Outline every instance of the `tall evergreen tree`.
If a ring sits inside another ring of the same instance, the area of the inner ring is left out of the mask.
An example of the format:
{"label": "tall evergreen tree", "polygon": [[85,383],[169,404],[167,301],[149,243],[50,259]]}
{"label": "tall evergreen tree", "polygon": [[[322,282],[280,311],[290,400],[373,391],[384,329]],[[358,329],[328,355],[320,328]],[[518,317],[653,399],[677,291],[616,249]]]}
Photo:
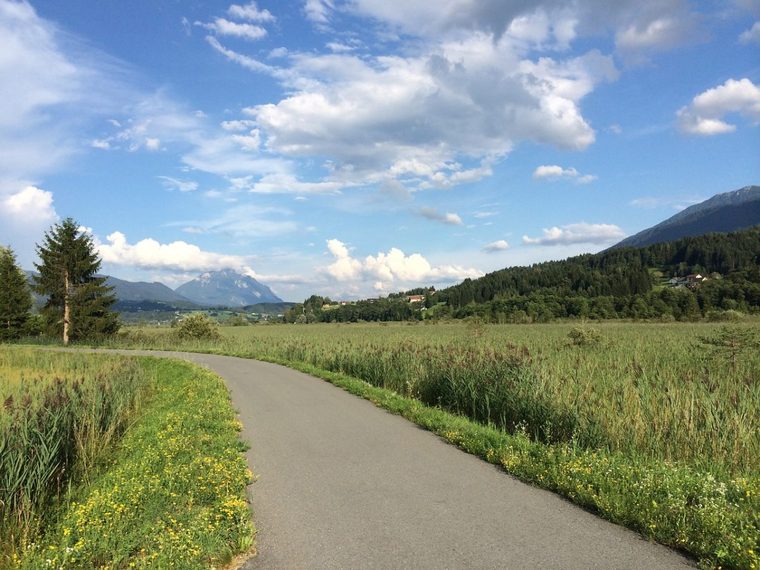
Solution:
{"label": "tall evergreen tree", "polygon": [[17,266],[15,255],[11,249],[0,246],[0,340],[9,340],[21,337],[25,332],[32,305],[32,299],[28,283],[24,272]]}
{"label": "tall evergreen tree", "polygon": [[62,334],[64,346],[74,339],[113,334],[119,327],[117,314],[109,310],[116,300],[112,292],[113,288],[105,285],[105,278],[96,276],[101,264],[90,235],[80,230],[78,224],[71,217],[55,225],[46,233],[42,244],[36,247],[41,263],[35,264],[39,274],[35,288],[38,293],[49,296],[47,302],[42,311],[49,334]]}

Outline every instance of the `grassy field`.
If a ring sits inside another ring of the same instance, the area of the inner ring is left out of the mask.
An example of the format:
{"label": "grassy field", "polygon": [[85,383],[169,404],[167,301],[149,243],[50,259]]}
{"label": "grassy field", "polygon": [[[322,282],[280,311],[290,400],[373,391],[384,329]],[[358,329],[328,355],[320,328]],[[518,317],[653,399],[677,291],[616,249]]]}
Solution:
{"label": "grassy field", "polygon": [[[755,322],[724,330],[717,324],[636,324],[619,322],[590,326],[574,324],[485,326],[479,325],[274,325],[224,328],[221,339],[210,341],[177,341],[168,330],[130,330],[119,343],[158,348],[197,350],[258,358],[287,363],[353,386],[352,390],[420,423],[453,442],[498,464],[524,479],[553,490],[660,541],[691,552],[706,565],[746,568],[758,563],[760,464],[760,352],[750,346],[758,330]],[[435,408],[453,415],[444,420],[428,420]],[[415,401],[433,407],[422,413]],[[364,382],[352,385],[351,377]]]}
{"label": "grassy field", "polygon": [[0,348],[0,470],[0,568],[43,568],[169,567],[202,568],[221,563],[251,547],[253,532],[244,490],[251,476],[240,453],[239,428],[223,382],[216,376],[182,363],[123,357],[52,352],[19,348]]}

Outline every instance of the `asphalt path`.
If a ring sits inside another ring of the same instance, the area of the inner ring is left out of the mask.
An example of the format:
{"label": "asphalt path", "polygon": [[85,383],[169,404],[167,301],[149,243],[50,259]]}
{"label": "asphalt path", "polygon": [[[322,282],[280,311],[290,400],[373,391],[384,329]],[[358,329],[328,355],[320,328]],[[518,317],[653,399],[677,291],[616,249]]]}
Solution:
{"label": "asphalt path", "polygon": [[391,414],[324,381],[281,366],[250,360],[217,355],[148,352],[185,359],[208,367],[226,380],[244,428],[243,435],[252,445],[246,457],[258,480],[251,487],[258,554],[246,563],[245,569],[527,569],[663,569],[691,567],[690,562],[670,549],[648,542],[637,534],[596,517],[552,493],[524,484],[496,467],[462,451],[400,417]]}

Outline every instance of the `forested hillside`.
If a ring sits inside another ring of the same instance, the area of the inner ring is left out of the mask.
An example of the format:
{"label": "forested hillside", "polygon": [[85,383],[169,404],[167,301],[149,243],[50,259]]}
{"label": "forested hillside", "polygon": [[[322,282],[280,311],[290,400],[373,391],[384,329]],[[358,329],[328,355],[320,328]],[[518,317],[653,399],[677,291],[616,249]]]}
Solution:
{"label": "forested hillside", "polygon": [[[477,316],[492,322],[543,322],[566,317],[595,318],[659,318],[687,320],[727,311],[760,312],[760,226],[746,231],[723,234],[716,233],[637,248],[622,248],[524,267],[506,268],[443,290],[423,289],[353,303],[334,304],[330,299],[314,296],[286,313],[286,322],[328,322],[414,320],[418,319]],[[671,284],[670,278],[698,274],[703,278]],[[424,295],[424,302],[410,303],[407,295]]]}
{"label": "forested hillside", "polygon": [[[525,267],[510,268],[494,272],[476,280],[469,280],[439,292],[434,297],[435,301],[444,303],[454,311],[454,316],[477,314],[499,318],[542,320],[570,316],[585,316],[603,318],[673,316],[677,318],[689,318],[714,310],[738,309],[748,311],[760,309],[760,227],[726,234],[711,234],[651,245],[643,248],[623,248]],[[701,274],[709,280],[687,287],[671,287],[664,281],[673,276],[686,276],[690,274]]]}

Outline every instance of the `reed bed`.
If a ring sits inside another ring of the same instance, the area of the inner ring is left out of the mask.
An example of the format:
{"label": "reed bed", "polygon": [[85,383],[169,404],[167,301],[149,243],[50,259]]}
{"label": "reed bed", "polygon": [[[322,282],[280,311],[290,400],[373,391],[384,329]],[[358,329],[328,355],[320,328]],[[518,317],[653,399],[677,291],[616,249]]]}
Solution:
{"label": "reed bed", "polygon": [[34,540],[43,529],[46,515],[70,489],[73,481],[87,480],[96,470],[104,454],[121,435],[132,420],[147,386],[146,376],[132,359],[113,357],[106,359],[89,355],[57,354],[26,349],[2,349],[0,353],[0,401],[2,405],[0,416],[0,537],[0,559]]}
{"label": "reed bed", "polygon": [[[308,363],[322,369],[342,373],[513,433],[516,429],[527,432],[534,440],[551,443],[564,441],[588,449],[601,449],[685,464],[725,475],[756,474],[760,471],[760,351],[748,350],[740,355],[735,366],[711,352],[699,339],[717,334],[720,326],[709,323],[687,324],[652,324],[610,323],[597,326],[600,340],[587,346],[573,344],[569,334],[578,324],[524,325],[377,325],[373,324],[327,325],[278,325],[224,328],[220,341],[177,341],[168,331],[153,329],[127,332],[126,342],[146,347],[217,352],[259,358]],[[742,326],[753,331],[758,328],[754,322]]]}

